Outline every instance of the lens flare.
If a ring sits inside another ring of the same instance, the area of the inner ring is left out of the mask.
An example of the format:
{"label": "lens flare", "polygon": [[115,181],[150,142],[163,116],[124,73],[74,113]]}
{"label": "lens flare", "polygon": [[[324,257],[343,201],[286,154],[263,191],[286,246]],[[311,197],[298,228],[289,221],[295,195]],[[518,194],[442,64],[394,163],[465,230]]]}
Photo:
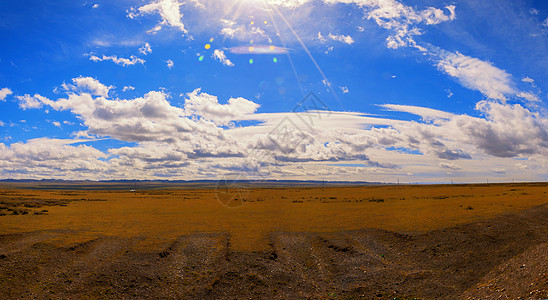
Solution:
{"label": "lens flare", "polygon": [[255,45],[253,46],[245,46],[233,47],[229,49],[231,53],[238,54],[264,54],[266,55],[271,54],[269,55],[276,54],[286,54],[291,50],[287,48],[270,45]]}

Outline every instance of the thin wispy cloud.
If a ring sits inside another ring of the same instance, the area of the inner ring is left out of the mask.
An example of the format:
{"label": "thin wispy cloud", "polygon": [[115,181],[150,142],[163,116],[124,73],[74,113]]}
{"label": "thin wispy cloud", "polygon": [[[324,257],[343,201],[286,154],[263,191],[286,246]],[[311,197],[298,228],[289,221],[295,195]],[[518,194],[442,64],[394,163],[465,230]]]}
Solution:
{"label": "thin wispy cloud", "polygon": [[144,64],[146,61],[142,59],[132,55],[128,60],[128,58],[118,57],[115,55],[108,56],[104,55],[101,57],[91,54],[89,56],[89,60],[94,61],[92,62],[111,61],[115,63],[115,64],[120,65],[124,67],[131,66],[137,64]]}

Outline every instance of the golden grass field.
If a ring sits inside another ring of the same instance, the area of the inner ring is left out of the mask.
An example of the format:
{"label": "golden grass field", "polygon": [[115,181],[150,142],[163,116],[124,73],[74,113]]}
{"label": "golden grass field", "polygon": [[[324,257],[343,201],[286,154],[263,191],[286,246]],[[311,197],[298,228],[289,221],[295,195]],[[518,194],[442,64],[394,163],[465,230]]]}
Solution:
{"label": "golden grass field", "polygon": [[[366,228],[376,228],[399,232],[423,232],[494,217],[499,214],[512,213],[548,202],[548,184],[524,184],[395,186],[340,187],[318,188],[256,188],[248,190],[225,189],[184,189],[131,191],[61,191],[6,189],[0,191],[0,235],[43,230],[72,230],[71,234],[49,242],[56,244],[71,244],[103,236],[142,237],[142,241],[135,246],[150,249],[163,247],[180,236],[200,232],[225,232],[229,234],[232,249],[239,251],[258,251],[268,248],[268,233],[277,231],[304,232],[333,232]],[[27,214],[13,215],[14,209],[27,210]],[[222,204],[228,198],[237,198],[227,206]]]}

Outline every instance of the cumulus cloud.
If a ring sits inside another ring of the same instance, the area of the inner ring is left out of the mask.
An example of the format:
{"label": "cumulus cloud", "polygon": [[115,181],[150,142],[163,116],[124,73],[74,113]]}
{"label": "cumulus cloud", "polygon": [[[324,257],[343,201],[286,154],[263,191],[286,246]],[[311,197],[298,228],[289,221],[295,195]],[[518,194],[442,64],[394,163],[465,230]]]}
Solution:
{"label": "cumulus cloud", "polygon": [[73,144],[89,141],[87,140],[67,140],[43,138],[29,140],[25,142],[20,142],[14,143],[8,146],[0,142],[0,176],[11,178],[80,178],[87,177],[97,179],[97,174],[107,170],[105,162],[98,160],[107,158],[108,156],[102,152],[90,146],[84,145],[73,146]]}
{"label": "cumulus cloud", "polygon": [[109,60],[115,63],[124,67],[137,64],[144,64],[146,61],[142,59],[132,55],[129,59],[127,58],[117,57],[116,55],[108,56],[103,55],[102,57],[95,56],[90,54],[90,60],[96,62],[103,61],[107,61]]}
{"label": "cumulus cloud", "polygon": [[140,16],[148,14],[158,13],[162,19],[160,23],[148,32],[154,33],[162,29],[162,27],[167,26],[175,28],[179,30],[184,33],[188,33],[182,21],[183,14],[180,12],[180,8],[183,4],[176,0],[158,0],[156,1],[140,7],[136,9],[132,8],[128,13],[128,17],[132,19]]}
{"label": "cumulus cloud", "polygon": [[166,62],[167,67],[170,69],[174,66],[174,62],[170,59],[169,58]]}
{"label": "cumulus cloud", "polygon": [[149,43],[145,43],[140,49],[139,47],[139,53],[144,54],[142,55],[147,55],[153,52],[152,51],[152,50]]}
{"label": "cumulus cloud", "polygon": [[319,31],[316,37],[321,43],[325,43],[329,40],[336,41],[348,44],[349,45],[355,42],[351,36],[347,35],[341,35],[330,33],[326,36],[325,36],[320,32]]}
{"label": "cumulus cloud", "polygon": [[365,17],[375,21],[377,25],[392,32],[390,36],[386,39],[388,48],[396,49],[402,47],[409,46],[414,47],[422,51],[426,51],[426,49],[418,45],[414,37],[422,34],[421,30],[417,27],[421,23],[427,25],[434,25],[453,20],[456,18],[455,9],[454,5],[445,6],[445,11],[438,8],[430,7],[421,11],[417,11],[411,7],[394,0],[379,1],[373,0],[324,0],[327,4],[343,3],[352,4],[356,4],[364,9]]}
{"label": "cumulus cloud", "polygon": [[223,35],[230,38],[234,38],[238,32],[242,31],[244,27],[239,27],[235,21],[226,19],[221,19],[220,22],[221,23],[223,27],[220,32]]}
{"label": "cumulus cloud", "polygon": [[212,57],[222,63],[223,65],[228,66],[234,66],[234,65],[226,56],[223,50],[216,49],[212,55]]}
{"label": "cumulus cloud", "polygon": [[[537,157],[537,165],[542,166],[542,158],[548,155],[548,121],[544,115],[517,104],[511,105],[500,101],[486,100],[479,102],[476,108],[479,116],[459,115],[424,107],[389,104],[381,105],[385,110],[412,113],[422,119],[411,121],[351,112],[335,112],[324,113],[317,111],[274,113],[258,113],[259,104],[241,97],[229,98],[224,104],[215,96],[197,89],[183,96],[184,102],[182,108],[172,105],[166,92],[153,91],[134,99],[108,99],[108,86],[89,78],[80,77],[72,81],[75,88],[67,89],[67,96],[53,101],[39,95],[19,97],[23,109],[47,106],[57,110],[71,111],[87,129],[74,135],[84,137],[109,138],[134,143],[104,153],[88,146],[76,146],[74,141],[34,141],[10,146],[0,145],[0,167],[23,175],[24,166],[37,166],[40,158],[43,166],[37,174],[52,174],[57,161],[63,159],[71,160],[67,148],[84,158],[73,159],[80,164],[89,159],[88,165],[79,165],[84,170],[113,177],[134,174],[148,178],[168,177],[173,178],[195,178],[242,172],[256,176],[288,178],[311,178],[328,171],[331,176],[353,176],[374,175],[379,180],[393,178],[394,172],[430,175],[434,172],[464,170],[468,176],[474,172],[484,174],[486,170],[505,169],[507,173],[519,169],[513,158],[525,156],[531,159]],[[369,167],[361,169],[330,166],[326,168],[325,164],[359,164]],[[62,148],[57,157],[42,144],[49,142],[50,146]],[[61,169],[69,173],[74,167],[69,161]],[[22,156],[14,160],[13,149],[19,148]],[[48,153],[41,156],[32,151]]]}
{"label": "cumulus cloud", "polygon": [[131,86],[124,86],[122,90],[123,92],[135,90],[135,87]]}
{"label": "cumulus cloud", "polygon": [[535,82],[534,80],[528,77],[525,77],[520,80],[523,82],[531,83],[531,84]]}
{"label": "cumulus cloud", "polygon": [[187,94],[184,106],[187,114],[191,114],[198,115],[217,124],[224,125],[228,124],[231,121],[243,120],[248,115],[254,114],[259,107],[259,105],[241,97],[229,99],[227,104],[220,104],[217,97],[203,92],[199,89],[197,89],[192,92]]}
{"label": "cumulus cloud", "polygon": [[508,105],[491,101],[481,101],[476,104],[476,109],[486,115],[485,119],[462,116],[457,117],[453,121],[464,134],[467,140],[490,155],[501,157],[514,157],[521,154],[537,154],[546,155],[548,147],[548,128],[546,119],[537,113],[532,112],[518,104]]}
{"label": "cumulus cloud", "polygon": [[331,32],[328,36],[329,39],[340,42],[345,43],[350,45],[350,44],[354,43],[354,41],[352,37],[348,35],[341,35],[331,34]]}
{"label": "cumulus cloud", "polygon": [[16,97],[19,101],[19,105],[23,110],[30,109],[35,109],[43,107],[43,103],[48,101],[50,100],[38,94],[33,95],[35,96],[30,96],[29,94],[25,94],[25,95]]}
{"label": "cumulus cloud", "polygon": [[13,93],[10,89],[6,88],[2,88],[0,91],[0,101],[5,101],[5,100],[7,96],[12,94]]}
{"label": "cumulus cloud", "polygon": [[212,123],[201,120],[193,120],[184,117],[184,110],[171,106],[167,99],[167,95],[161,92],[149,92],[143,97],[130,100],[109,100],[101,97],[93,99],[90,94],[70,95],[65,99],[61,99],[48,103],[53,108],[59,110],[69,110],[80,117],[91,133],[96,135],[107,136],[126,141],[169,140],[183,139],[191,133],[206,133],[213,136],[221,133]]}
{"label": "cumulus cloud", "polygon": [[114,88],[113,86],[107,86],[101,83],[96,79],[89,77],[84,77],[80,76],[80,77],[71,79],[74,85],[64,83],[62,86],[66,91],[81,92],[86,92],[96,96],[100,96],[107,97],[110,90]]}

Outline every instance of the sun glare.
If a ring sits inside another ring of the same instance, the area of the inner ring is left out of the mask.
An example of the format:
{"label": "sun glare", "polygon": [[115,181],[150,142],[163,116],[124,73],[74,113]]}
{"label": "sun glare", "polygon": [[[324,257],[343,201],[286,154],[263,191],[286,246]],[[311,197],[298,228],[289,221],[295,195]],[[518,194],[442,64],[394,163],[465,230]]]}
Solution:
{"label": "sun glare", "polygon": [[243,2],[241,3],[252,4],[264,6],[268,4],[269,0],[240,0]]}

